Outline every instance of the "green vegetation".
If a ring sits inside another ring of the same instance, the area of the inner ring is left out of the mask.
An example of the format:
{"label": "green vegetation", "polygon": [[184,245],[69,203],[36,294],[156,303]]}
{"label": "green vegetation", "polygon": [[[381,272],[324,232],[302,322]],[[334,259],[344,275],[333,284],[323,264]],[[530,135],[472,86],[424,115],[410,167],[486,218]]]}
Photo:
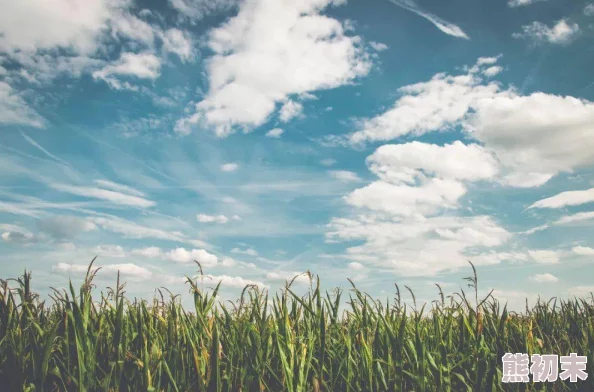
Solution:
{"label": "green vegetation", "polygon": [[[379,303],[354,287],[349,294],[348,309],[341,315],[339,309],[342,292],[337,290],[335,295],[321,293],[318,280],[312,278],[309,294],[296,296],[289,281],[285,290],[275,295],[269,308],[267,294],[254,287],[245,287],[238,305],[224,307],[214,301],[219,287],[210,292],[203,292],[193,279],[188,279],[195,306],[192,312],[184,310],[174,295],[166,302],[161,294],[151,302],[126,300],[120,281],[97,301],[92,299],[92,279],[96,275],[91,265],[77,295],[71,283],[69,291],[54,291],[52,306],[45,305],[30,289],[31,276],[27,272],[19,279],[0,282],[0,388],[4,391],[288,391],[431,391],[594,390],[594,298],[540,302],[523,314],[511,313],[490,296],[478,298],[476,270],[468,280],[472,291],[471,299],[463,292],[446,298],[439,287],[440,300],[419,308],[404,306],[397,285],[394,303]],[[501,358],[505,352],[567,355],[572,352],[588,356],[588,380],[579,383],[561,382],[553,383],[501,384]]]}

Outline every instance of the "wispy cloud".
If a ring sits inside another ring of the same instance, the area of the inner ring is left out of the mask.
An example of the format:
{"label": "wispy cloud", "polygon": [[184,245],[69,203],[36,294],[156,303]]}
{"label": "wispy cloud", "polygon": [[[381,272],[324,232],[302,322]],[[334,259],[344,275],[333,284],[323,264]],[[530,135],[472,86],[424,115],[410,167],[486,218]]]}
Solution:
{"label": "wispy cloud", "polygon": [[564,45],[568,44],[579,34],[580,30],[578,23],[569,23],[565,20],[561,18],[554,26],[550,27],[543,23],[536,21],[528,25],[522,26],[522,32],[512,34],[512,37],[525,39],[534,45],[541,45],[545,43]]}
{"label": "wispy cloud", "polygon": [[145,208],[155,206],[155,202],[146,199],[138,196],[132,195],[100,188],[76,186],[61,184],[50,184],[51,187],[59,191],[68,193],[84,197],[105,200],[109,201],[115,204]]}
{"label": "wispy cloud", "polygon": [[594,188],[590,188],[592,189],[577,191],[569,191],[563,192],[551,197],[537,201],[528,207],[530,208],[545,208],[554,209],[585,204],[594,202]]}
{"label": "wispy cloud", "polygon": [[458,38],[467,39],[471,38],[458,26],[422,9],[416,4],[414,0],[387,0],[424,18],[432,23],[440,30],[444,33]]}
{"label": "wispy cloud", "polygon": [[508,0],[508,6],[513,8],[530,5],[538,2],[545,1],[547,0]]}

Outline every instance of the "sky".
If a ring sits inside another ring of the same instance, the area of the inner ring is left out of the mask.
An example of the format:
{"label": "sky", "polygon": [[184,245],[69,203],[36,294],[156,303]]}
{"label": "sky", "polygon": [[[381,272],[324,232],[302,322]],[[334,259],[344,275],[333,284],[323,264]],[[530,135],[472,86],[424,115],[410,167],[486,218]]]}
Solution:
{"label": "sky", "polygon": [[[82,276],[96,255],[97,287],[113,286],[118,270],[127,284],[127,295],[150,299],[161,286],[189,298],[184,276],[195,277],[200,262],[205,288],[221,282],[221,300],[234,300],[248,283],[274,293],[291,278],[308,270],[320,277],[323,289],[350,288],[347,278],[375,298],[394,297],[394,284],[411,286],[418,300],[438,299],[437,282],[446,293],[466,289],[463,278],[470,274],[469,260],[477,267],[480,290],[521,309],[526,299],[584,296],[594,290],[594,77],[594,2],[557,0],[169,0],[165,2],[133,0],[0,0],[0,275],[4,280],[32,270],[34,288],[44,295]],[[307,289],[310,280],[301,274],[295,284]]]}

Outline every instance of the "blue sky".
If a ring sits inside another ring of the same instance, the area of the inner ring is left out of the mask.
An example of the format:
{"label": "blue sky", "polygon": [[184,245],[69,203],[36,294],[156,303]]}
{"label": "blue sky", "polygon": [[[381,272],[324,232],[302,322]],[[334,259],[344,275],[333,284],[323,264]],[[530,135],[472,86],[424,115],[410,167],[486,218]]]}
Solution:
{"label": "blue sky", "polygon": [[528,298],[589,294],[594,288],[590,278],[594,253],[594,82],[590,68],[594,61],[594,3],[562,0],[471,1],[355,0],[171,0],[167,2],[119,0],[87,0],[74,7],[66,0],[56,0],[49,9],[43,0],[3,1],[0,22],[0,273],[4,279],[32,269],[35,287],[44,294],[50,286],[63,287],[69,277],[78,280],[93,256],[100,267],[98,287],[112,284],[118,270],[128,282],[128,294],[149,298],[161,285],[184,294],[183,276],[197,272],[193,260],[199,260],[212,282],[222,281],[223,299],[233,299],[247,283],[274,291],[294,275],[309,270],[320,276],[325,287],[346,286],[348,277],[375,297],[392,296],[394,282],[411,286],[422,301],[436,299],[436,281],[447,291],[457,290],[469,273],[468,260],[476,264],[483,291],[495,289],[496,296],[518,308]]}

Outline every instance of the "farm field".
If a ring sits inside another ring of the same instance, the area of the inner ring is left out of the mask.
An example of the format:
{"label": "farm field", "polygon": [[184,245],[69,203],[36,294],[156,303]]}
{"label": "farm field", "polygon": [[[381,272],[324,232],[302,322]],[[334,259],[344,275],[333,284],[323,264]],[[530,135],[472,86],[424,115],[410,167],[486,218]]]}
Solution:
{"label": "farm field", "polygon": [[[574,382],[502,384],[501,358],[506,352],[515,353],[568,355],[572,352],[587,356],[591,364],[594,352],[594,301],[590,298],[541,302],[521,313],[508,312],[506,306],[489,297],[478,298],[476,272],[468,278],[468,291],[447,297],[441,296],[431,304],[406,306],[402,297],[415,294],[397,286],[394,300],[386,303],[376,302],[354,286],[348,291],[323,292],[319,280],[311,276],[311,288],[306,296],[295,295],[289,281],[284,291],[274,296],[247,286],[235,307],[223,306],[216,301],[218,286],[212,291],[203,291],[196,282],[188,277],[188,285],[194,297],[194,309],[183,309],[176,299],[158,296],[150,303],[126,298],[124,284],[118,281],[112,290],[93,297],[92,280],[97,270],[90,266],[82,287],[62,292],[56,291],[50,304],[41,302],[31,288],[30,272],[15,280],[3,280],[0,295],[0,383],[5,391],[404,391],[499,391],[526,390],[585,391],[594,389],[594,374],[590,365],[587,381]],[[341,301],[346,301],[348,308],[339,314]]]}

